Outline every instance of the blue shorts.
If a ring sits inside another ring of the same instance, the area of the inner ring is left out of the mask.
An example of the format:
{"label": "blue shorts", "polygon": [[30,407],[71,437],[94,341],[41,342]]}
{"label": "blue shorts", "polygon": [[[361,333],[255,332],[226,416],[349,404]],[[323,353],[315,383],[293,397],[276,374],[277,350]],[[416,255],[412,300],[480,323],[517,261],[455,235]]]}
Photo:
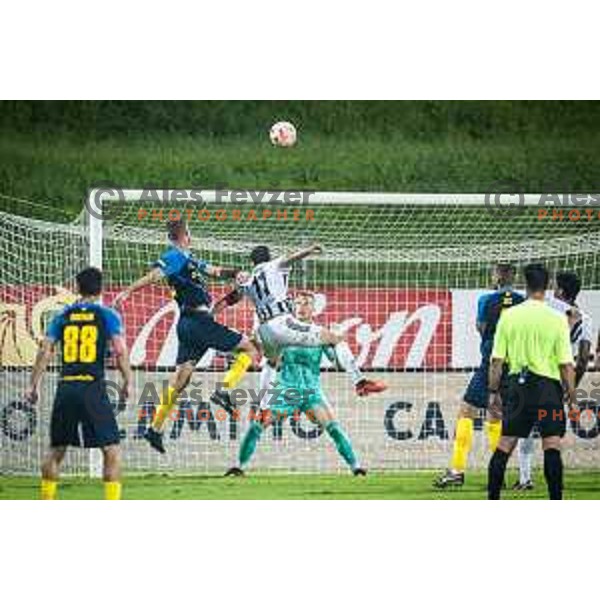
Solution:
{"label": "blue shorts", "polygon": [[[487,409],[489,402],[489,390],[488,385],[490,358],[484,357],[480,365],[473,374],[468,384],[463,398],[466,403],[478,409]],[[503,404],[507,395],[508,375],[507,365],[504,363],[499,389]]]}
{"label": "blue shorts", "polygon": [[489,372],[489,368],[488,364],[481,364],[473,374],[468,384],[463,398],[466,403],[476,408],[485,409],[488,407],[489,399],[488,382]]}
{"label": "blue shorts", "polygon": [[113,409],[106,392],[106,387],[104,381],[99,380],[90,382],[62,381],[58,385],[51,415],[50,436],[51,447],[82,446],[86,448],[99,448],[119,443],[120,439],[119,431]]}
{"label": "blue shorts", "polygon": [[236,348],[242,339],[242,334],[217,322],[212,315],[206,312],[191,311],[182,313],[177,324],[178,350],[176,364],[179,365],[190,361],[197,363],[210,348],[223,352],[230,352]]}

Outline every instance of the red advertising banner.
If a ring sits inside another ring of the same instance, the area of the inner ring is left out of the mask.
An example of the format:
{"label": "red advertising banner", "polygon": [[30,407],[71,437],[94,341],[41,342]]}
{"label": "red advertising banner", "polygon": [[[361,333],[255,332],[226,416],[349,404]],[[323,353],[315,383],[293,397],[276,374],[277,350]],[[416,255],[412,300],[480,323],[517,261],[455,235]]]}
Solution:
{"label": "red advertising banner", "polygon": [[[344,331],[360,365],[366,369],[443,369],[451,366],[452,335],[452,303],[450,290],[440,289],[418,289],[341,287],[316,289],[317,322]],[[63,287],[35,286],[0,286],[0,366],[27,366],[32,364],[37,346],[52,315],[74,299],[74,295]],[[176,332],[177,308],[165,286],[151,286],[135,293],[123,307],[123,318],[133,364],[149,367],[168,367],[173,365],[176,353]],[[246,333],[251,333],[254,326],[253,309],[245,302],[224,312],[220,320],[226,324]],[[200,367],[217,366],[219,358],[210,352],[200,363]],[[103,299],[108,305],[121,288],[108,288]],[[217,298],[225,289],[216,287],[211,290]]]}

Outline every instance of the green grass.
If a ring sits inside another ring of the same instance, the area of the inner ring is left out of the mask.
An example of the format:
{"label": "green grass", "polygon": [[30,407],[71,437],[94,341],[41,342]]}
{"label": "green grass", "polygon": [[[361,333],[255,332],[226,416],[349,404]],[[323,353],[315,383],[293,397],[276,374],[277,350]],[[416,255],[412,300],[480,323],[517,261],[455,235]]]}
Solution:
{"label": "green grass", "polygon": [[0,101],[0,127],[20,131],[75,131],[90,137],[105,137],[118,134],[128,135],[152,132],[193,133],[211,137],[263,134],[274,120],[291,120],[303,132],[343,135],[349,133],[378,133],[385,136],[397,130],[414,139],[429,139],[453,132],[480,138],[498,135],[522,135],[533,132],[542,132],[548,135],[570,132],[584,134],[599,124],[600,104],[595,101],[438,101],[425,101],[289,100],[143,101],[107,101],[103,100],[81,101],[17,101]]}
{"label": "green grass", "polygon": [[[395,473],[372,473],[366,478],[355,478],[349,475],[272,475],[261,473],[253,473],[243,478],[227,479],[220,476],[135,476],[124,479],[124,499],[164,499],[169,500],[208,499],[213,500],[256,499],[333,499],[337,500],[364,499],[485,499],[486,477],[484,473],[469,473],[465,487],[459,490],[437,491],[432,489],[431,484],[434,476],[433,472],[399,472]],[[597,472],[567,472],[565,478],[565,499],[600,499],[600,478]],[[37,499],[39,480],[31,477],[0,477],[0,499]],[[60,485],[59,494],[62,499],[102,499],[101,482],[87,479],[66,478]],[[503,492],[506,499],[546,499],[546,490],[541,472],[535,472],[536,489],[531,492],[517,494],[510,491]],[[510,471],[506,479],[511,484],[516,478],[516,474]]]}
{"label": "green grass", "polygon": [[[406,138],[401,130],[385,135],[321,135],[317,132],[302,133],[297,147],[287,150],[272,148],[264,131],[254,136],[213,138],[193,135],[155,133],[144,136],[118,136],[102,139],[69,133],[3,133],[0,137],[0,193],[44,203],[45,207],[66,210],[71,217],[81,210],[86,189],[95,182],[108,180],[124,187],[140,188],[146,185],[211,189],[220,184],[236,188],[266,189],[345,190],[408,192],[485,192],[498,180],[514,179],[530,191],[546,190],[550,186],[586,192],[596,188],[600,172],[599,133],[593,130],[584,135],[548,135],[539,132],[523,135],[477,138],[458,133],[450,133],[426,140]],[[19,211],[6,199],[0,198],[0,209]]]}

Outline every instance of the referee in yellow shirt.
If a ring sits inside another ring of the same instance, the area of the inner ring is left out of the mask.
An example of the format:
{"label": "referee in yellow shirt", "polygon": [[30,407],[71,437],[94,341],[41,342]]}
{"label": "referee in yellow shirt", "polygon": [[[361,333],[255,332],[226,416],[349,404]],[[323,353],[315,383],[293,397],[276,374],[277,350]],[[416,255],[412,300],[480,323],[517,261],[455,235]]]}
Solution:
{"label": "referee in yellow shirt", "polygon": [[[490,406],[504,413],[501,439],[490,461],[488,471],[488,499],[499,499],[507,462],[519,438],[527,438],[536,422],[541,435],[544,453],[544,471],[550,499],[562,499],[563,477],[563,466],[560,452],[561,440],[565,433],[567,416],[563,403],[565,391],[570,410],[575,408],[575,377],[569,330],[566,317],[545,303],[545,294],[549,281],[548,271],[542,264],[530,264],[524,270],[527,289],[527,301],[503,312],[499,321],[493,347],[489,380]],[[502,372],[506,362],[509,372],[507,402],[503,410],[499,392]]]}

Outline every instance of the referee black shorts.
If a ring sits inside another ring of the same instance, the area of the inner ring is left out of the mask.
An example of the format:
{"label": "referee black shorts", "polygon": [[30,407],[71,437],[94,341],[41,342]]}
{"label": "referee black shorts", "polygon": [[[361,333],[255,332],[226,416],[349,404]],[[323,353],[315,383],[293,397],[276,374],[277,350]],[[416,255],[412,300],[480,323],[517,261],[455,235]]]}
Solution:
{"label": "referee black shorts", "polygon": [[567,411],[563,402],[563,390],[559,381],[528,372],[523,383],[519,383],[519,376],[509,375],[507,394],[507,401],[504,411],[502,435],[509,437],[528,438],[536,423],[542,438],[554,436],[564,437],[566,429]]}

